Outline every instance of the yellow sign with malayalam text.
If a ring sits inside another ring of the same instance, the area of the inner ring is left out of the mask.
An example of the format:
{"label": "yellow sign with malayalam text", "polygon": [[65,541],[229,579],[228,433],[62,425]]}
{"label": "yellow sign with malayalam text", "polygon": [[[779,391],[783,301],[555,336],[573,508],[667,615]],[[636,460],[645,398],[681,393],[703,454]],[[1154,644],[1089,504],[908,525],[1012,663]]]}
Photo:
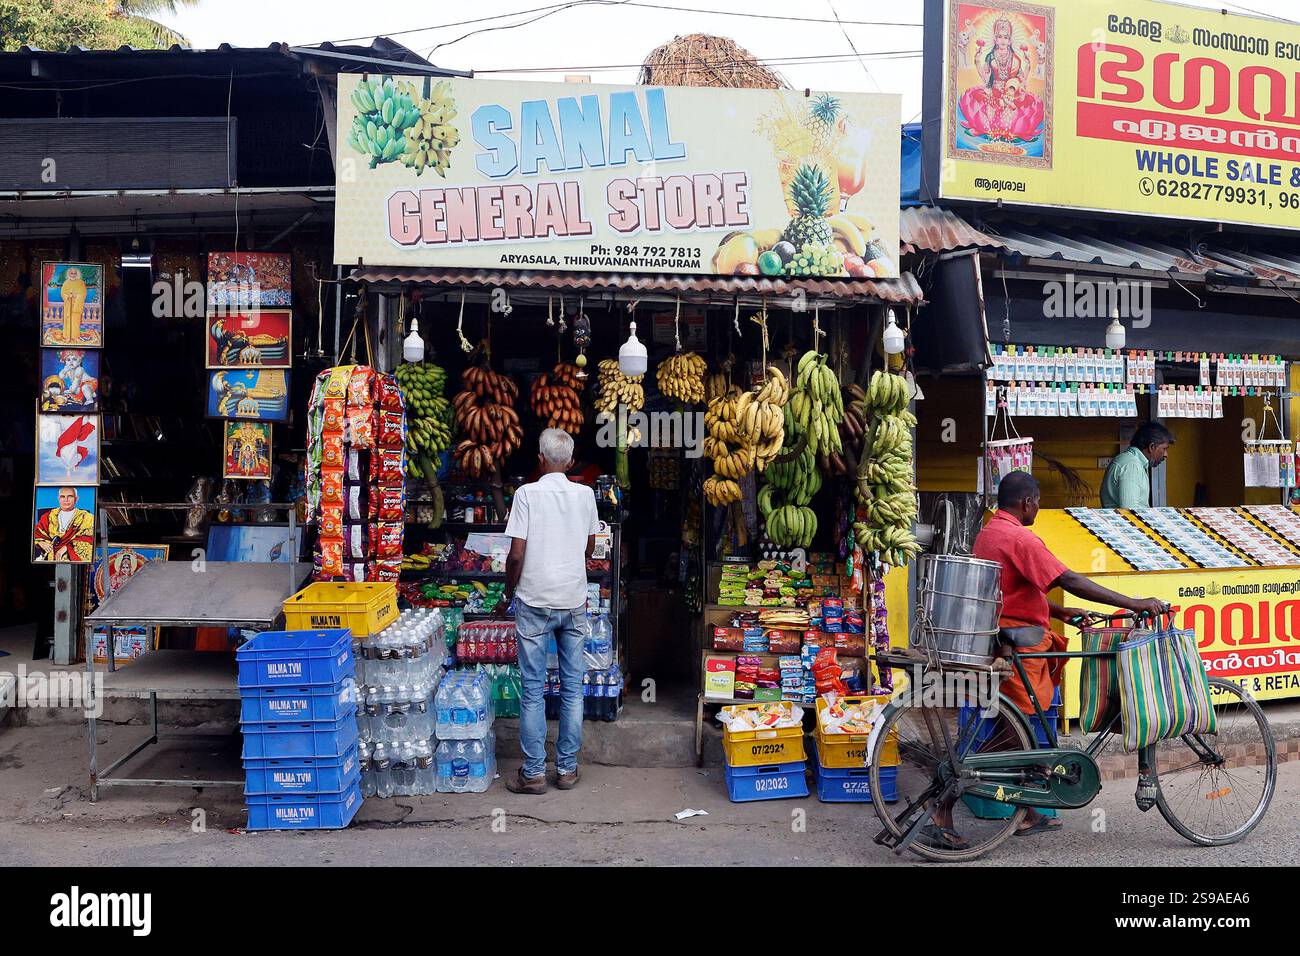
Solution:
{"label": "yellow sign with malayalam text", "polygon": [[942,88],[942,140],[937,177],[941,197],[1292,228],[1300,227],[1300,25],[1148,0],[1071,0],[1067,3],[930,1],[926,14],[943,15],[942,39],[928,36],[926,53],[930,82]]}
{"label": "yellow sign with malayalam text", "polygon": [[[1300,695],[1300,568],[1262,568],[1243,570],[1212,570],[1107,574],[1095,578],[1110,589],[1132,596],[1158,598],[1174,607],[1174,626],[1193,631],[1208,675],[1234,681],[1258,699],[1282,698]],[[1082,602],[1082,606],[1109,612],[1115,609]],[[1074,606],[1076,600],[1066,597],[1066,602]]]}

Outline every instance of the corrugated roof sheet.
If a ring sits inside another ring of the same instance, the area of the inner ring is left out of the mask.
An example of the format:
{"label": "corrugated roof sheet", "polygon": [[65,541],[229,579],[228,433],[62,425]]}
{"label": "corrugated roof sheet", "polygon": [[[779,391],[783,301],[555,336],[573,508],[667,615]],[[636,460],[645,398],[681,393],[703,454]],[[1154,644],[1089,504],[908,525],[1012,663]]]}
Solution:
{"label": "corrugated roof sheet", "polygon": [[972,226],[957,214],[944,208],[929,206],[916,206],[902,209],[900,213],[900,249],[905,254],[924,251],[929,252],[945,252],[969,248],[992,248],[1002,246],[999,241]]}
{"label": "corrugated roof sheet", "polygon": [[537,289],[682,293],[706,293],[724,295],[789,295],[801,290],[804,294],[845,299],[858,298],[913,304],[923,300],[922,292],[913,275],[905,272],[900,279],[876,280],[854,279],[788,279],[767,277],[622,273],[555,272],[524,270],[473,270],[363,266],[353,270],[352,277],[358,281],[430,284],[441,286],[512,286]]}
{"label": "corrugated roof sheet", "polygon": [[1193,249],[1177,246],[1155,237],[1133,238],[1083,229],[1071,230],[1068,234],[1047,224],[1009,228],[1005,223],[977,229],[952,210],[928,206],[901,210],[900,244],[903,252],[945,252],[966,248],[995,250],[1006,256],[1084,264],[1224,280],[1260,280],[1270,284],[1300,283],[1300,253],[1231,250],[1204,244]]}

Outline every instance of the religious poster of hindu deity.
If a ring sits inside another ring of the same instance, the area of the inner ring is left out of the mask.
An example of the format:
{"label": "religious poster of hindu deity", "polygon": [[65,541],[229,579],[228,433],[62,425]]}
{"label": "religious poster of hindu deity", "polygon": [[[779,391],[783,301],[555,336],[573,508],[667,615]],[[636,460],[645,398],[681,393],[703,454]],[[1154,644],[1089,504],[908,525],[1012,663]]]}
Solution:
{"label": "religious poster of hindu deity", "polygon": [[51,347],[102,348],[104,343],[103,270],[102,264],[43,262],[41,270],[41,345]]}
{"label": "religious poster of hindu deity", "polygon": [[239,421],[228,420],[225,425],[223,478],[232,478],[267,480],[271,478],[271,424],[267,422]]}
{"label": "religious poster of hindu deity", "polygon": [[1052,131],[1054,8],[1008,1],[991,5],[950,0],[947,75],[947,155],[951,158],[1005,163],[1016,166],[1048,169],[1052,168]]}
{"label": "religious poster of hindu deity", "polygon": [[65,349],[41,349],[41,389],[39,405],[40,412],[89,413],[100,411],[99,379],[100,375],[100,350],[63,348]]}

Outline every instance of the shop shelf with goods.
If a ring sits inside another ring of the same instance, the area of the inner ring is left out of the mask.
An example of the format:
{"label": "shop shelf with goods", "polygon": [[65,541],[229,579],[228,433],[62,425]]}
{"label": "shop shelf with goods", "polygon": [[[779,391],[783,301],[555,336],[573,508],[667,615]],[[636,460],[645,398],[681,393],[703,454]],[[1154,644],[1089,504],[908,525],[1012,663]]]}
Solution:
{"label": "shop shelf with goods", "polygon": [[855,606],[862,600],[842,571],[840,563],[828,555],[814,553],[808,556],[805,572],[775,560],[726,562],[709,565],[706,585],[710,599],[702,612],[701,689],[697,702],[697,761],[703,757],[703,723],[707,708],[762,701],[791,701],[809,708],[809,724],[819,693],[814,669],[820,656],[824,668],[832,668],[845,693],[871,692],[876,680],[869,657],[871,621]]}
{"label": "shop shelf with goods", "polygon": [[[400,588],[403,600],[413,606],[454,611],[457,617],[451,648],[456,667],[485,670],[492,681],[494,708],[497,717],[518,717],[519,688],[516,641],[512,612],[504,598],[505,559],[509,546],[504,523],[461,522],[446,523],[410,536],[415,552],[406,558]],[[624,582],[621,524],[609,523],[608,532],[598,538],[596,554],[588,562],[588,616],[591,634],[583,650],[588,663],[584,680],[584,714],[587,719],[613,721],[622,713],[624,684],[620,662],[626,659],[624,623]],[[558,716],[558,665],[553,659],[547,683],[547,713],[553,718]]]}
{"label": "shop shelf with goods", "polygon": [[326,630],[270,631],[256,635],[236,651],[241,704],[242,757],[245,769],[245,794],[249,830],[292,829],[329,829],[346,827],[362,803],[357,717],[358,695],[351,634],[346,627]]}

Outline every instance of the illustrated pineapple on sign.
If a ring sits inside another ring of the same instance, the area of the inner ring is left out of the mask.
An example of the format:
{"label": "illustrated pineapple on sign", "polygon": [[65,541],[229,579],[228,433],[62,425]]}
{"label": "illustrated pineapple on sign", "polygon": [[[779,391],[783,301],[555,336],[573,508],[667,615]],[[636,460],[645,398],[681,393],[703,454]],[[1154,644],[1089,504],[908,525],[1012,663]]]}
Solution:
{"label": "illustrated pineapple on sign", "polygon": [[803,164],[792,179],[789,192],[791,202],[796,212],[782,233],[781,240],[793,246],[794,254],[782,270],[787,274],[803,276],[840,274],[843,269],[843,256],[833,246],[834,233],[831,225],[825,217],[831,198],[831,187],[826,173],[819,165]]}
{"label": "illustrated pineapple on sign", "polygon": [[825,152],[829,149],[841,111],[840,100],[828,93],[820,93],[813,99],[809,109],[807,125],[812,133],[816,149],[820,152]]}
{"label": "illustrated pineapple on sign", "polygon": [[819,165],[803,164],[791,182],[790,196],[797,214],[788,224],[782,235],[782,239],[791,243],[797,249],[801,249],[805,244],[828,245],[833,241],[833,231],[825,216],[830,198],[830,185],[826,174]]}

